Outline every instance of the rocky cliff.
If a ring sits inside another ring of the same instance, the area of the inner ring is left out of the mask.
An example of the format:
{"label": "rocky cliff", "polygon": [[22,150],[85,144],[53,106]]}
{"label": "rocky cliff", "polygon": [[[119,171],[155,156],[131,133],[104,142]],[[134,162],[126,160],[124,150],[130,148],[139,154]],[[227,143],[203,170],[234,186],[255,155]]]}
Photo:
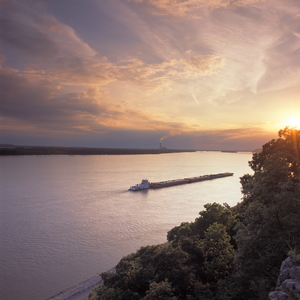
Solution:
{"label": "rocky cliff", "polygon": [[275,291],[269,294],[269,300],[300,300],[300,255],[293,258],[289,257],[282,262],[277,282],[277,287]]}

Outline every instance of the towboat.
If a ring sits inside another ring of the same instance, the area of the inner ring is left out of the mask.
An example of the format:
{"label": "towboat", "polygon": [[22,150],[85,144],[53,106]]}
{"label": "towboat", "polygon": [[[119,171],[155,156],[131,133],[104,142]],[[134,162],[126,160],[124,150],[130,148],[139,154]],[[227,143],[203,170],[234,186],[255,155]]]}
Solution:
{"label": "towboat", "polygon": [[180,179],[171,180],[156,182],[152,182],[150,183],[147,179],[143,179],[141,183],[136,185],[129,188],[130,191],[138,191],[148,189],[154,189],[167,187],[197,182],[201,181],[210,180],[231,176],[235,173],[231,173],[227,172],[226,173],[222,173],[214,174],[199,176]]}
{"label": "towboat", "polygon": [[136,186],[132,186],[128,189],[131,191],[137,191],[141,190],[148,189],[150,188],[150,184],[148,180],[147,179],[143,179],[141,183],[139,184],[134,185]]}

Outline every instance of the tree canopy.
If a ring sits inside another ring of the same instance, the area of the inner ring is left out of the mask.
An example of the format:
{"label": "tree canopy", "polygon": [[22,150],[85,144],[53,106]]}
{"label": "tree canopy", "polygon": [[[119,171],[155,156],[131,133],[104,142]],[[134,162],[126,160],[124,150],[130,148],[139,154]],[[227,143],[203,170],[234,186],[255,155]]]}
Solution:
{"label": "tree canopy", "polygon": [[246,174],[241,179],[243,196],[241,219],[236,228],[237,232],[235,238],[238,246],[235,255],[234,273],[235,281],[244,291],[248,291],[251,295],[246,299],[265,299],[270,289],[274,285],[280,264],[289,251],[300,251],[300,167],[299,163],[300,135],[300,130],[288,128],[279,131],[279,138],[266,143],[260,153],[255,153],[249,164],[253,171],[253,175]]}

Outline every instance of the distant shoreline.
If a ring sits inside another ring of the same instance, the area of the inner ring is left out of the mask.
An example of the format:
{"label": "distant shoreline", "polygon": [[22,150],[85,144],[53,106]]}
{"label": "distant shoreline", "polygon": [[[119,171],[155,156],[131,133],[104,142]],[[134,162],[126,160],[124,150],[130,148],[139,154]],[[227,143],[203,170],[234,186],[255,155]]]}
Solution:
{"label": "distant shoreline", "polygon": [[19,155],[132,155],[155,154],[182,153],[187,152],[191,153],[200,151],[207,152],[222,152],[226,153],[249,152],[254,152],[250,150],[229,150],[199,149],[195,150],[185,149],[169,149],[165,148],[157,149],[126,148],[99,148],[77,147],[46,146],[23,146],[7,144],[0,144],[0,156]]}
{"label": "distant shoreline", "polygon": [[148,154],[176,153],[187,152],[195,152],[198,150],[189,150],[165,149],[145,149],[113,148],[99,148],[61,147],[32,146],[22,146],[6,145],[4,146],[0,145],[0,156],[11,155],[125,155]]}

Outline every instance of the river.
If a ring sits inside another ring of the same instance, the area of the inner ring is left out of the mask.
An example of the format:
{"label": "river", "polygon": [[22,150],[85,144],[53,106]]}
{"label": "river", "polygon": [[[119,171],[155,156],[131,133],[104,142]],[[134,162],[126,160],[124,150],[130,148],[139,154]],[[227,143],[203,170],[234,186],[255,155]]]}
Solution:
{"label": "river", "polygon": [[[1,196],[0,209],[0,260],[1,264],[0,277],[1,290],[0,298],[7,300],[44,300],[76,284],[113,267],[122,257],[135,251],[142,246],[162,243],[166,241],[166,232],[183,222],[194,221],[204,204],[213,202],[226,203],[233,207],[241,198],[239,178],[246,173],[251,173],[248,163],[252,156],[250,153],[195,152],[152,155],[75,155],[12,156],[0,157]],[[217,173],[233,172],[235,176],[213,180],[153,190],[134,192],[128,191],[129,186],[133,185],[146,178],[150,181],[159,181]]]}

